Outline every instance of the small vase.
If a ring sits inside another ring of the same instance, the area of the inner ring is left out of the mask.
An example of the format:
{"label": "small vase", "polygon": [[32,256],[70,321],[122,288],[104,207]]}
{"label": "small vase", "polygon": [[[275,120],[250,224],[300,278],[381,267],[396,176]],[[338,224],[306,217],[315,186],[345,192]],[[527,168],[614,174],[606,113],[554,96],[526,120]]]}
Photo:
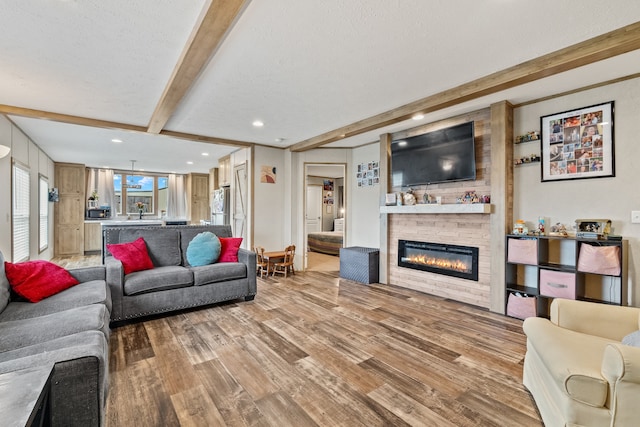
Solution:
{"label": "small vase", "polygon": [[139,219],[142,220],[143,214],[143,210],[139,210]]}

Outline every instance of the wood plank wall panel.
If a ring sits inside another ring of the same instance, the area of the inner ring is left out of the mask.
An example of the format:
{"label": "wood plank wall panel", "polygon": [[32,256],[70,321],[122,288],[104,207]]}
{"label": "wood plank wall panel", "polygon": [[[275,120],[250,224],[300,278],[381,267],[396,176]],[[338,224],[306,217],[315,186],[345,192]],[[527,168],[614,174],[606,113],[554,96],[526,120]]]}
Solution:
{"label": "wood plank wall panel", "polygon": [[[388,272],[388,283],[487,308],[490,306],[491,284],[491,265],[492,245],[494,238],[503,239],[503,234],[492,236],[490,222],[491,217],[487,214],[389,214],[387,220],[388,241],[388,258],[381,260]],[[455,203],[456,199],[468,191],[474,191],[479,195],[491,194],[491,158],[491,110],[488,108],[478,111],[422,126],[391,135],[394,139],[416,135],[470,121],[475,121],[476,165],[477,176],[475,181],[433,184],[428,186],[417,186],[413,188],[420,199],[425,192],[433,196],[442,196],[442,203]],[[479,281],[475,281],[404,268],[397,265],[398,239],[401,239],[479,247]],[[393,191],[401,191],[397,187]]]}

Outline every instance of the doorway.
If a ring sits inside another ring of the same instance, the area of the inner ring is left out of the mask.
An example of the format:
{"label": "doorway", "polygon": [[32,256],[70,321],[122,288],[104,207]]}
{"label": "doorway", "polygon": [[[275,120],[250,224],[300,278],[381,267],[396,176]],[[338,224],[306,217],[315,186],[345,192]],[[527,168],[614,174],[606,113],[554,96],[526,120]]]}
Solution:
{"label": "doorway", "polygon": [[309,163],[305,165],[304,240],[304,269],[311,271],[339,271],[339,248],[345,246],[347,225],[345,199],[345,189],[346,165],[339,163]]}

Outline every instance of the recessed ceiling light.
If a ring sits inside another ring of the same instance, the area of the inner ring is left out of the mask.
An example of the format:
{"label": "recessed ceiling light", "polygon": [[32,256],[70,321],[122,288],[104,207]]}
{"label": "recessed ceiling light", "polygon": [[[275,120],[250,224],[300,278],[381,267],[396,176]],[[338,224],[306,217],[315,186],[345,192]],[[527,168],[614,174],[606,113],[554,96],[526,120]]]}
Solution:
{"label": "recessed ceiling light", "polygon": [[187,161],[186,163],[190,165],[193,165],[194,162],[192,161]]}
{"label": "recessed ceiling light", "polygon": [[413,121],[414,120],[420,120],[424,118],[424,115],[420,113],[417,113],[412,116]]}
{"label": "recessed ceiling light", "polygon": [[252,123],[254,127],[263,127],[264,125],[263,121],[257,120]]}
{"label": "recessed ceiling light", "polygon": [[201,153],[202,156],[209,156],[209,153],[205,152]]}
{"label": "recessed ceiling light", "polygon": [[111,142],[116,143],[120,143],[124,142],[120,139],[117,139],[115,138],[111,140]]}
{"label": "recessed ceiling light", "polygon": [[281,142],[285,141],[285,138],[276,138],[275,141],[276,142],[280,143]]}

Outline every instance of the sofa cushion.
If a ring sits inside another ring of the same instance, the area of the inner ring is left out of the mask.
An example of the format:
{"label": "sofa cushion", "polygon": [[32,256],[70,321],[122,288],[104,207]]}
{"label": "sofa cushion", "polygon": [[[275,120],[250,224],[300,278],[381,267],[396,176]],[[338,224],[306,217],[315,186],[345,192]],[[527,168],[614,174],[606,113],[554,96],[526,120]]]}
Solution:
{"label": "sofa cushion", "polygon": [[153,269],[133,273],[125,277],[124,288],[124,295],[130,296],[150,292],[185,287],[193,285],[193,273],[187,268],[179,266],[165,266],[163,267],[157,267]]}
{"label": "sofa cushion", "polygon": [[10,298],[10,286],[7,278],[5,273],[4,264],[4,258],[2,252],[0,252],[0,312],[1,314],[9,302]]}
{"label": "sofa cushion", "polygon": [[122,262],[124,274],[129,274],[138,271],[147,270],[154,267],[153,263],[148,253],[146,244],[143,238],[139,238],[132,242],[116,244],[106,244],[107,248],[115,258]]}
{"label": "sofa cushion", "polygon": [[556,326],[547,319],[532,317],[525,320],[523,327],[528,339],[526,344],[533,347],[549,373],[555,381],[555,386],[564,391],[574,400],[595,407],[601,407],[605,404],[608,392],[608,383],[601,373],[602,362],[605,346],[616,341],[577,332]]}
{"label": "sofa cushion", "polygon": [[37,302],[41,300],[64,290],[79,283],[68,271],[61,267],[48,261],[40,260],[36,260],[13,264],[5,261],[4,265],[7,278],[12,288],[17,294],[31,302]]}
{"label": "sofa cushion", "polygon": [[190,266],[203,266],[216,262],[220,254],[221,246],[220,241],[216,235],[210,232],[203,232],[196,235],[189,243],[187,250],[187,261]]}
{"label": "sofa cushion", "polygon": [[0,322],[32,318],[59,312],[73,308],[79,307],[92,304],[101,304],[105,305],[108,311],[111,312],[111,302],[110,291],[104,280],[95,280],[79,284],[41,301],[35,304],[29,302],[13,301],[8,305],[4,312],[0,313]]}
{"label": "sofa cushion", "polygon": [[181,265],[182,260],[181,256],[179,232],[175,229],[166,229],[155,227],[131,227],[131,229],[121,230],[119,234],[120,243],[130,242],[142,237],[146,243],[148,253],[154,266],[174,266]]}
{"label": "sofa cushion", "polygon": [[238,251],[243,240],[242,236],[237,238],[229,237],[231,238],[220,238],[221,246],[221,252],[217,262],[238,262]]}
{"label": "sofa cushion", "polygon": [[190,267],[190,269],[193,273],[194,281],[194,285],[199,286],[217,282],[247,278],[247,269],[245,264],[239,263],[217,263],[209,265],[196,267]]}
{"label": "sofa cushion", "polygon": [[194,225],[189,226],[184,226],[179,228],[180,238],[180,249],[182,253],[182,266],[189,266],[187,258],[187,250],[190,243],[195,236],[205,231],[211,232],[219,238],[228,237],[232,237],[230,225],[225,226],[221,225],[210,225],[206,226]]}
{"label": "sofa cushion", "polygon": [[101,331],[107,339],[109,335],[109,313],[104,305],[94,304],[34,318],[0,322],[0,352],[19,349],[25,347],[31,346],[62,337],[85,331]]}

